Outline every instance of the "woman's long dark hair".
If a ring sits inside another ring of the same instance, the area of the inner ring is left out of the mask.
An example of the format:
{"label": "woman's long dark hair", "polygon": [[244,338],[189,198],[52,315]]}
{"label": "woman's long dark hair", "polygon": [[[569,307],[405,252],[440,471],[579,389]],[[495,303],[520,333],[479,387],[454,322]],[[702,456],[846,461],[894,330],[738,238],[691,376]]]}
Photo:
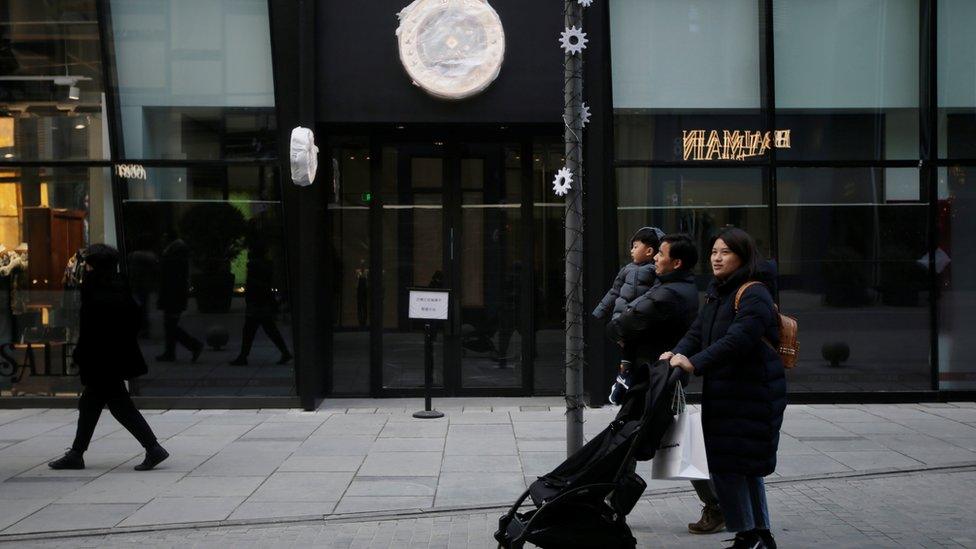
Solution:
{"label": "woman's long dark hair", "polygon": [[710,254],[716,241],[720,239],[727,245],[730,250],[738,256],[742,263],[740,271],[744,270],[747,274],[747,279],[751,279],[755,276],[759,269],[763,259],[754,239],[745,231],[739,228],[733,227],[729,227],[722,230],[710,240],[708,249]]}

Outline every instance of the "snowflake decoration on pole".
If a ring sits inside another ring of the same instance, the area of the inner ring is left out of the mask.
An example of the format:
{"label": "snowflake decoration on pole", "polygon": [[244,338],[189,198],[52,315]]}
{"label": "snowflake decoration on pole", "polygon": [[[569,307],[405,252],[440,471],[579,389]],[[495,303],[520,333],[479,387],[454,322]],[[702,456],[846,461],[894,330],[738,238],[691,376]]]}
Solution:
{"label": "snowflake decoration on pole", "polygon": [[572,187],[573,175],[571,171],[568,168],[564,167],[557,172],[553,181],[553,191],[558,196],[566,196]]}
{"label": "snowflake decoration on pole", "polygon": [[593,0],[578,0],[578,2],[581,6],[585,8],[590,6],[593,2]]}
{"label": "snowflake decoration on pole", "polygon": [[580,28],[574,26],[566,28],[561,34],[560,37],[561,46],[564,51],[570,55],[574,55],[581,52],[585,48],[588,41],[586,34]]}
{"label": "snowflake decoration on pole", "polygon": [[581,127],[585,127],[589,123],[591,116],[591,112],[589,106],[584,102],[582,105],[580,113],[581,123]]}

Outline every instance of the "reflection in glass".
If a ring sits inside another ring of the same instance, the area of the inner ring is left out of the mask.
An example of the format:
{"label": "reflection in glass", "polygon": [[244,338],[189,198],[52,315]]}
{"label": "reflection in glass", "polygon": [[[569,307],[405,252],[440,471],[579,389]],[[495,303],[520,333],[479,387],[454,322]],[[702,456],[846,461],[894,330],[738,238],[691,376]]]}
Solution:
{"label": "reflection in glass", "polygon": [[976,229],[976,167],[953,166],[939,169],[939,186],[936,219],[938,242],[934,264],[939,297],[939,390],[971,390],[976,388],[976,369],[972,363],[976,344],[976,280],[972,273],[976,271],[976,244],[972,239]]}
{"label": "reflection in glass", "polygon": [[939,156],[945,158],[976,158],[976,146],[972,137],[976,131],[976,58],[973,54],[976,49],[976,36],[972,31],[972,25],[976,18],[976,4],[968,0],[939,0],[937,7],[938,21],[937,44],[939,151]]}
{"label": "reflection in glass", "polygon": [[[126,238],[127,262],[130,283],[144,314],[140,341],[149,365],[149,374],[139,379],[135,389],[142,395],[179,396],[232,395],[282,396],[295,394],[293,369],[288,360],[292,341],[288,303],[278,173],[274,167],[196,167],[148,169],[146,181],[130,180],[122,212]],[[265,329],[252,339],[257,326]]]}
{"label": "reflection in glass", "polygon": [[682,130],[756,130],[761,129],[759,61],[759,13],[754,0],[728,0],[716,3],[706,0],[622,0],[610,4],[612,42],[611,59],[613,87],[615,158],[630,160],[682,160]]}
{"label": "reflection in glass", "polygon": [[792,148],[778,152],[778,158],[785,160],[918,159],[919,53],[919,0],[835,0],[812,2],[805,0],[776,0],[774,9],[776,128],[792,129]]}
{"label": "reflection in glass", "polygon": [[532,183],[534,206],[534,234],[533,277],[535,288],[533,318],[535,334],[534,365],[534,389],[536,394],[558,394],[565,389],[565,314],[564,309],[565,275],[564,261],[565,245],[565,234],[563,222],[565,203],[552,195],[552,181],[556,172],[564,166],[563,143],[549,140],[538,140],[533,144]]}
{"label": "reflection in glass", "polygon": [[[423,387],[424,381],[423,324],[408,319],[408,291],[412,287],[448,288],[444,262],[444,158],[437,156],[414,156],[401,151],[388,153],[394,165],[389,166],[384,158],[384,173],[389,173],[389,168],[396,166],[395,193],[382,193],[383,227],[382,247],[384,300],[383,335],[383,386],[388,388]],[[443,386],[444,350],[446,339],[443,335],[443,323],[436,323],[434,327],[434,386]],[[457,299],[456,292],[450,299]]]}
{"label": "reflection in glass", "polygon": [[83,160],[108,158],[107,138],[103,133],[103,91],[101,49],[95,0],[83,0],[71,2],[39,2],[35,0],[7,0],[0,7],[0,160]]}
{"label": "reflection in glass", "polygon": [[184,2],[173,0],[110,0],[112,25],[126,158],[198,159],[269,158],[275,155],[275,123],[268,6],[263,0]]}
{"label": "reflection in glass", "polygon": [[325,175],[330,173],[339,190],[337,203],[329,204],[328,211],[331,219],[333,256],[331,277],[334,309],[333,314],[333,368],[332,391],[337,394],[368,394],[370,389],[370,337],[372,289],[370,285],[370,261],[369,210],[372,199],[370,192],[370,160],[368,146],[365,141],[351,138],[336,138],[331,149],[331,167],[325,166]]}
{"label": "reflection in glass", "polygon": [[[926,205],[917,169],[846,168],[842,169],[812,168],[778,170],[778,214],[780,266],[780,297],[782,309],[797,318],[802,329],[803,351],[800,356],[800,367],[791,373],[791,390],[917,390],[929,387],[928,279]],[[832,367],[831,357],[843,349],[849,349],[849,358]]]}
{"label": "reflection in glass", "polygon": [[[749,232],[756,240],[761,251],[768,255],[770,251],[769,232],[769,213],[761,178],[761,170],[752,168],[712,169],[683,168],[677,169],[621,168],[616,171],[618,206],[617,210],[618,230],[621,239],[618,252],[621,265],[630,261],[630,241],[624,241],[638,229],[644,226],[658,227],[667,233],[680,232],[689,234],[705,258],[709,240],[725,226],[737,226]],[[702,261],[697,268],[698,272],[706,277],[710,275],[707,261]]]}
{"label": "reflection in glass", "polygon": [[482,157],[462,157],[460,166],[462,202],[461,209],[461,247],[459,256],[461,288],[461,371],[463,387],[520,387],[522,383],[522,343],[524,339],[519,306],[523,268],[520,253],[521,163],[517,149],[508,148],[503,159],[500,148],[487,146]]}
{"label": "reflection in glass", "polygon": [[93,243],[115,244],[114,208],[111,195],[108,170],[103,168],[45,168],[0,169],[0,347],[0,395],[42,394],[48,395],[77,393],[79,386],[70,359],[71,350],[77,339],[80,307],[79,285],[83,274],[78,253],[86,246]]}

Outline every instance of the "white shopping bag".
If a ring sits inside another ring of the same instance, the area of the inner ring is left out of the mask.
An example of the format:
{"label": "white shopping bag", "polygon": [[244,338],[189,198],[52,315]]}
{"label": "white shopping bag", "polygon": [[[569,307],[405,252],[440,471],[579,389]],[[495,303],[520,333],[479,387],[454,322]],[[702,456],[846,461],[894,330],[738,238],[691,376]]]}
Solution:
{"label": "white shopping bag", "polygon": [[662,439],[651,463],[651,478],[663,480],[706,480],[709,476],[700,412],[685,409],[683,391],[680,397],[680,411],[676,415],[673,423]]}

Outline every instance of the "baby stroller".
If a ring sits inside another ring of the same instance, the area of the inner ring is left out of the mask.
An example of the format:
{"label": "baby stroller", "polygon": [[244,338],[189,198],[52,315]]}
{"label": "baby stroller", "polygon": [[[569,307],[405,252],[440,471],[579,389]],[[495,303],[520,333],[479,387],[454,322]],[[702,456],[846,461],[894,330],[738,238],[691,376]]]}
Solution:
{"label": "baby stroller", "polygon": [[[646,488],[646,483],[635,471],[637,462],[651,459],[666,431],[673,421],[671,406],[674,393],[683,376],[681,370],[670,368],[665,360],[652,364],[643,363],[635,374],[633,387],[625,394],[620,410],[609,426],[551,472],[538,478],[499,520],[499,527],[494,536],[501,548],[521,549],[527,541],[541,548],[634,548],[637,542],[625,520]],[[523,513],[517,511],[528,497],[536,508]]]}

